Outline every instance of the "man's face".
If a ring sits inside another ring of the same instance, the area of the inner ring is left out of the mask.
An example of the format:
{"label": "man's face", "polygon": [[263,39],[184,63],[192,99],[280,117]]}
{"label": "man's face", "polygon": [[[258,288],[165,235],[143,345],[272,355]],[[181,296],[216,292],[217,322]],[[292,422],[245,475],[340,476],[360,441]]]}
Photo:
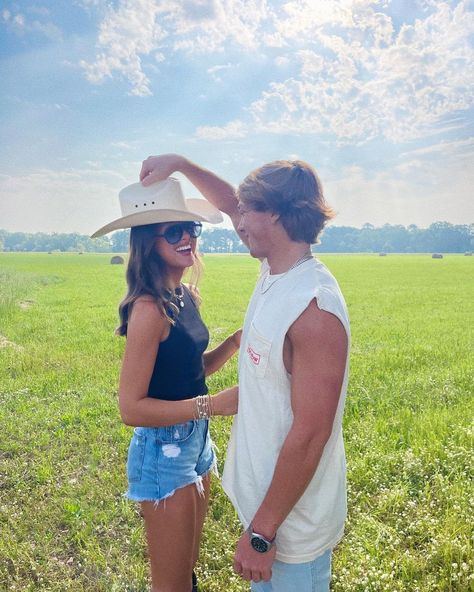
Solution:
{"label": "man's face", "polygon": [[268,211],[258,211],[251,209],[242,202],[239,202],[238,209],[241,216],[238,228],[239,232],[243,233],[247,238],[249,245],[250,254],[254,257],[261,259],[266,258],[271,250],[272,229],[274,228],[274,215]]}

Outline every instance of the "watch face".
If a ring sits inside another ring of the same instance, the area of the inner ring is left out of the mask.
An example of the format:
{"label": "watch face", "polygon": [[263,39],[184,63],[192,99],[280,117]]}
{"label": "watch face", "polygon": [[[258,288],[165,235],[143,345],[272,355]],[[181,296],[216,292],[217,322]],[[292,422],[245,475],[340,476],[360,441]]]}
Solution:
{"label": "watch face", "polygon": [[268,550],[268,546],[267,542],[256,536],[252,536],[251,539],[251,544],[254,550],[255,550],[260,553],[264,553]]}

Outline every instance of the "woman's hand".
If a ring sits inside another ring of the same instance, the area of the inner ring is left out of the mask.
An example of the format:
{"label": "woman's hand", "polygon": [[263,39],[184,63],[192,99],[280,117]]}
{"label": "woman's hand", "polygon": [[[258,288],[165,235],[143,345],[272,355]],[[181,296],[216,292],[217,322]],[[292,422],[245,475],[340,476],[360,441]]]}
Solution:
{"label": "woman's hand", "polygon": [[238,386],[234,386],[220,392],[212,397],[211,400],[213,415],[228,416],[237,414],[238,409]]}

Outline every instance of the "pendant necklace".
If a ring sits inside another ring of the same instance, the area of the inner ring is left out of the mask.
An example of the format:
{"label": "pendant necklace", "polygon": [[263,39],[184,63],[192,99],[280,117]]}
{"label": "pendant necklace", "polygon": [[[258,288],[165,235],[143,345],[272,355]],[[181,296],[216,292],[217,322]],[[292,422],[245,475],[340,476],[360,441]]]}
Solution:
{"label": "pendant necklace", "polygon": [[166,305],[167,313],[174,324],[177,319],[181,309],[185,307],[184,298],[184,292],[181,286],[173,290],[168,290],[166,291],[168,298]]}
{"label": "pendant necklace", "polygon": [[175,288],[174,292],[174,296],[179,307],[180,308],[184,308],[185,305],[184,300],[184,292],[182,286]]}
{"label": "pendant necklace", "polygon": [[276,275],[273,280],[271,274],[268,274],[262,283],[261,290],[262,294],[266,292],[277,282],[288,274],[292,270],[299,266],[305,262],[314,258],[311,252],[306,253],[292,264],[287,271]]}

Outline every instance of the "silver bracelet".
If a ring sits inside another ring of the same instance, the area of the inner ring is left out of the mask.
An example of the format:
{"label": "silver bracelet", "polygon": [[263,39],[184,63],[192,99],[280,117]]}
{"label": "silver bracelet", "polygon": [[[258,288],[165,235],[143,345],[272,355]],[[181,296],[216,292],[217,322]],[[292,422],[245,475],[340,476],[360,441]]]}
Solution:
{"label": "silver bracelet", "polygon": [[195,405],[194,412],[194,418],[197,420],[205,419],[209,419],[212,415],[212,408],[211,404],[210,395],[208,394],[206,395],[198,396],[194,398]]}

